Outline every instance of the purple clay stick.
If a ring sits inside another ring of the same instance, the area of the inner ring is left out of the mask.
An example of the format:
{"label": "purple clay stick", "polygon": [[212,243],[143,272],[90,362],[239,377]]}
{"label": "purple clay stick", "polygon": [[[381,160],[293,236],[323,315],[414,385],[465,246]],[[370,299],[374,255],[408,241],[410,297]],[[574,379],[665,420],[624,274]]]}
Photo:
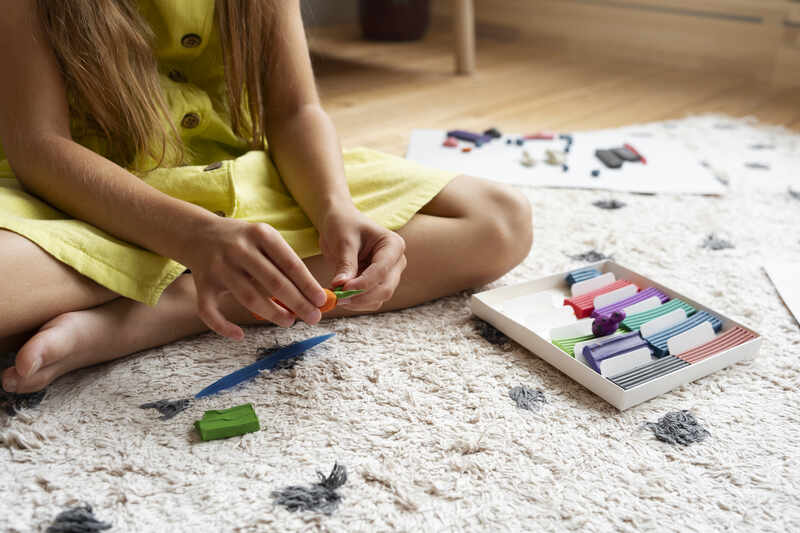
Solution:
{"label": "purple clay stick", "polygon": [[603,337],[612,334],[617,331],[620,323],[625,319],[626,315],[623,311],[615,311],[608,315],[601,315],[595,318],[592,324],[592,332],[597,337]]}
{"label": "purple clay stick", "polygon": [[662,304],[671,299],[663,292],[655,288],[650,287],[635,294],[635,295],[620,301],[595,310],[593,311],[592,316],[595,317],[602,315],[609,315],[615,311],[621,311],[634,304],[655,296],[659,298]]}
{"label": "purple clay stick", "polygon": [[462,140],[472,142],[478,145],[484,144],[489,142],[493,139],[491,136],[478,133],[471,132],[464,130],[452,130],[447,132],[447,136],[456,138]]}
{"label": "purple clay stick", "polygon": [[648,346],[647,342],[643,340],[638,332],[632,332],[604,340],[600,339],[595,343],[584,347],[583,352],[584,357],[589,366],[599,373],[601,373],[600,363],[606,359],[627,353]]}

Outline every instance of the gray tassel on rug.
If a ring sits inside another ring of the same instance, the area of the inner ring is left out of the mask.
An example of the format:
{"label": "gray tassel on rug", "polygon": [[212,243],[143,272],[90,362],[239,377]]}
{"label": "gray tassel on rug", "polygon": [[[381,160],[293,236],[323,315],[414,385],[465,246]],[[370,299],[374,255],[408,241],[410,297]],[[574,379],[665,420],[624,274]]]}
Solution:
{"label": "gray tassel on rug", "polygon": [[607,259],[612,259],[612,256],[608,256],[602,253],[592,249],[586,252],[580,254],[572,255],[566,255],[571,259],[578,261],[589,262],[589,263],[601,261]]}
{"label": "gray tassel on rug", "polygon": [[142,409],[156,409],[162,416],[158,418],[161,420],[167,420],[172,418],[185,410],[192,404],[192,398],[185,398],[187,399],[171,400],[159,400],[155,402],[144,403],[139,406]]}
{"label": "gray tassel on rug", "polygon": [[717,250],[730,249],[735,248],[734,244],[726,240],[718,238],[714,233],[710,233],[712,234],[707,235],[705,239],[701,245],[702,248],[713,250]]}
{"label": "gray tassel on rug", "polygon": [[[31,393],[23,394],[8,393],[0,388],[0,405],[10,417],[15,416],[19,410],[33,408],[39,405],[46,395],[46,390]],[[15,361],[16,353],[11,352],[0,355],[0,372],[14,365]]]}
{"label": "gray tassel on rug", "polygon": [[337,508],[342,498],[336,490],[345,484],[347,477],[346,468],[336,462],[330,475],[326,477],[322,472],[317,471],[320,481],[310,486],[302,486],[296,485],[273,491],[271,495],[275,504],[280,505],[292,512],[299,511],[317,511],[329,515]]}
{"label": "gray tassel on rug", "polygon": [[42,402],[46,394],[46,389],[38,392],[25,394],[17,394],[0,391],[0,406],[3,406],[6,413],[11,417],[15,416],[20,409],[28,409],[36,407]]}
{"label": "gray tassel on rug", "polygon": [[615,210],[620,209],[626,206],[627,204],[621,201],[614,199],[607,200],[599,200],[592,203],[596,207],[607,210]]}
{"label": "gray tassel on rug", "polygon": [[476,317],[473,317],[473,324],[476,331],[481,337],[491,344],[496,345],[501,345],[509,342],[509,338],[503,333],[490,324]]}
{"label": "gray tassel on rug", "polygon": [[46,533],[89,533],[111,529],[112,525],[98,520],[94,515],[92,507],[86,503],[84,506],[78,506],[64,511],[58,514],[54,522],[47,528]]}
{"label": "gray tassel on rug", "polygon": [[516,402],[517,407],[520,408],[532,411],[538,411],[547,401],[544,393],[540,390],[536,390],[523,386],[518,386],[513,388],[509,392],[509,397]]}
{"label": "gray tassel on rug", "polygon": [[657,439],[670,444],[680,444],[685,446],[695,442],[700,442],[706,439],[711,434],[700,425],[692,414],[687,410],[669,412],[656,422],[647,422],[644,426],[652,430]]}

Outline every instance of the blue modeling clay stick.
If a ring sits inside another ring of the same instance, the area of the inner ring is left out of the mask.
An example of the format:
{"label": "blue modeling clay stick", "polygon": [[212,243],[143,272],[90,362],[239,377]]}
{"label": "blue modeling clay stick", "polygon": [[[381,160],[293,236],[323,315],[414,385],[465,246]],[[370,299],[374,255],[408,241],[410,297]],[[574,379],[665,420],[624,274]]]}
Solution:
{"label": "blue modeling clay stick", "polygon": [[255,377],[263,370],[270,370],[276,367],[279,362],[296,357],[313,347],[333,337],[333,333],[304,340],[285,347],[278,350],[252,364],[225,376],[196,394],[193,398],[187,398],[175,400],[162,400],[142,404],[138,407],[145,409],[154,408],[162,415],[159,419],[164,420],[170,419],[188,408],[193,400],[214,394],[232,387]]}
{"label": "blue modeling clay stick", "polygon": [[269,370],[275,367],[280,361],[296,357],[311,348],[329,339],[336,334],[331,333],[308,339],[292,344],[274,352],[267,357],[225,376],[202,390],[193,397],[197,399],[214,394],[223,390],[230,388],[255,377],[263,370]]}

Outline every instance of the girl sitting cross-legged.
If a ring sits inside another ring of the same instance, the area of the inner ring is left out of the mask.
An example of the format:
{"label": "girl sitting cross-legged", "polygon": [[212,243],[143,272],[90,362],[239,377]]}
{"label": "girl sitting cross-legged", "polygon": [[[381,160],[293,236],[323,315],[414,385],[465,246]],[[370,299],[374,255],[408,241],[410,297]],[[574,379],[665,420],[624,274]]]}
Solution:
{"label": "girl sitting cross-legged", "polygon": [[[15,364],[2,372],[2,387],[11,393],[37,392],[66,372],[211,330],[235,340],[244,337],[240,325],[259,323],[254,314],[285,328],[298,318],[312,325],[320,321],[325,286],[365,291],[325,316],[332,317],[405,308],[497,279],[527,257],[533,236],[530,206],[521,194],[499,184],[420,166],[403,159],[365,149],[341,151],[332,122],[319,105],[298,0],[5,0],[0,19],[0,293],[0,352],[17,351]],[[277,297],[291,312],[273,302]]]}

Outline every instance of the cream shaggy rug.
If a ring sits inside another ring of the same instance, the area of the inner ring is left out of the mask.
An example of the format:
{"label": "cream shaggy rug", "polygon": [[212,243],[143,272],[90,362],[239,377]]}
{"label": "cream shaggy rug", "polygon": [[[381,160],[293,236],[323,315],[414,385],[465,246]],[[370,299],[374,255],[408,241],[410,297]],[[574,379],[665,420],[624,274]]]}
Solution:
{"label": "cream shaggy rug", "polygon": [[[251,328],[240,345],[208,334],[67,376],[51,386],[42,404],[10,418],[0,414],[0,529],[13,532],[44,531],[60,511],[85,502],[116,531],[563,531],[800,531],[800,330],[761,268],[767,258],[800,262],[800,203],[786,189],[800,190],[800,136],[742,120],[713,116],[643,126],[656,135],[686,139],[729,186],[726,197],[612,195],[628,205],[612,212],[591,205],[610,194],[596,191],[526,189],[535,211],[535,245],[527,261],[491,287],[515,283],[583,264],[568,256],[595,249],[756,329],[766,338],[758,358],[724,370],[621,413],[516,344],[492,345],[477,334],[463,293],[408,310],[376,316],[328,321],[316,327]],[[338,334],[293,368],[263,375],[247,385],[200,402],[168,422],[137,406],[144,401],[187,397],[223,375],[255,360],[257,347],[298,340],[327,332]],[[291,512],[273,503],[270,493],[286,486],[315,482],[317,469],[328,475],[336,460],[347,468],[349,479],[339,491],[343,498],[334,514]],[[261,421],[262,431],[221,441],[201,442],[191,425],[206,409],[223,408],[252,401]],[[643,425],[673,410],[690,410],[711,435],[704,441],[684,447],[658,441]],[[510,388],[521,385],[542,390],[547,402],[537,411],[520,410],[508,396]],[[731,242],[736,248],[714,251],[699,246],[710,232]],[[745,162],[768,162],[771,170],[747,167]]]}

